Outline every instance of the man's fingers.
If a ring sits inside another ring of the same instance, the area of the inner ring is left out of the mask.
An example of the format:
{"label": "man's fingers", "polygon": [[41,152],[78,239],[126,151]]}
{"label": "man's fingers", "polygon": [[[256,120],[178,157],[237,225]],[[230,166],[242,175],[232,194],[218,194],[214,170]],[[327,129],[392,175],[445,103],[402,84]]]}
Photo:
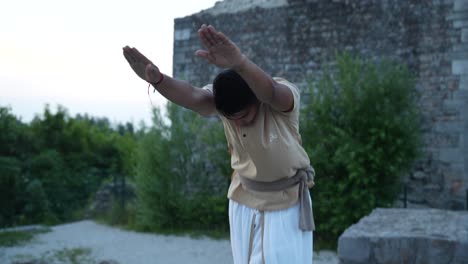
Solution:
{"label": "man's fingers", "polygon": [[203,24],[200,30],[202,37],[206,42],[208,44],[208,48],[214,46],[216,43],[212,36],[210,35],[209,30],[209,26],[207,26]]}
{"label": "man's fingers", "polygon": [[145,60],[147,58],[143,56],[136,48],[132,48],[132,53],[134,54],[134,58],[135,57],[141,61]]}
{"label": "man's fingers", "polygon": [[197,50],[195,53],[195,55],[203,58],[207,58],[208,56],[208,52],[204,50]]}
{"label": "man's fingers", "polygon": [[203,27],[198,31],[198,33],[199,37],[204,47],[208,49],[212,47],[214,44],[206,37],[206,33]]}
{"label": "man's fingers", "polygon": [[130,66],[139,77],[145,80],[145,68],[146,64],[141,58],[137,57],[139,53],[138,51],[135,51],[136,49],[125,46],[123,49],[123,54],[125,58],[130,65]]}
{"label": "man's fingers", "polygon": [[130,64],[134,64],[141,60],[141,59],[138,55],[139,52],[134,48],[131,48],[127,46],[125,47],[124,48],[124,55],[127,60]]}
{"label": "man's fingers", "polygon": [[125,47],[124,48],[124,55],[130,63],[134,63],[139,62],[147,64],[149,60],[143,55],[135,48],[132,48],[127,46]]}
{"label": "man's fingers", "polygon": [[124,49],[124,53],[123,51],[124,56],[126,59],[130,64],[134,64],[136,61],[135,57],[132,54],[127,48],[125,51]]}
{"label": "man's fingers", "polygon": [[202,50],[197,50],[195,53],[195,55],[202,58],[207,60],[211,63],[214,63],[214,59],[208,51]]}
{"label": "man's fingers", "polygon": [[219,36],[219,33],[221,32],[216,31],[216,30],[213,26],[209,25],[207,28],[207,30],[208,34],[215,44],[219,44],[224,42],[223,41]]}
{"label": "man's fingers", "polygon": [[210,26],[205,27],[203,32],[205,37],[206,37],[211,44],[214,45],[218,44],[218,40],[217,42],[215,35],[215,31],[213,27],[214,26],[208,25]]}
{"label": "man's fingers", "polygon": [[222,43],[229,43],[230,41],[230,39],[221,32],[217,32],[217,34],[216,34],[219,39]]}
{"label": "man's fingers", "polygon": [[145,64],[151,63],[151,61],[147,58],[140,52],[135,48],[132,48],[132,53],[135,58],[141,62]]}

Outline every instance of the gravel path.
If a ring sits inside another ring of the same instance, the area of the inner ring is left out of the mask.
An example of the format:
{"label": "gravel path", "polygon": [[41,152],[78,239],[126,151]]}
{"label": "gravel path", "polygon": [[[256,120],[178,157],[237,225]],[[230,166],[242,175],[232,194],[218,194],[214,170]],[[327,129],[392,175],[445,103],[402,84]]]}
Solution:
{"label": "gravel path", "polygon": [[[169,264],[189,263],[194,264],[217,264],[221,263],[232,264],[232,258],[229,240],[217,240],[206,238],[195,239],[190,237],[157,235],[132,232],[106,226],[90,221],[82,221],[53,227],[51,232],[36,235],[35,239],[25,245],[14,247],[0,247],[0,264],[11,264],[16,256],[26,255],[39,258],[48,252],[55,250],[81,248],[91,248],[91,257],[96,260],[114,260],[122,264],[156,264],[160,263]],[[333,252],[322,252],[314,257],[314,264],[337,264],[338,260]]]}

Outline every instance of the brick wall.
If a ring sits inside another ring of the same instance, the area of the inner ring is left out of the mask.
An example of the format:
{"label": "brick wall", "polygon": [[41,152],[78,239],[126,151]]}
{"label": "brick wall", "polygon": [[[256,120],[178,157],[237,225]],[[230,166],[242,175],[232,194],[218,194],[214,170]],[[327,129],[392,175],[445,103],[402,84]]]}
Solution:
{"label": "brick wall", "polygon": [[296,83],[303,89],[309,76],[320,75],[323,68],[332,65],[335,52],[344,50],[373,59],[388,57],[406,64],[415,72],[418,78],[417,86],[421,94],[419,103],[423,111],[424,154],[412,173],[406,177],[409,184],[409,202],[412,207],[425,206],[454,209],[464,209],[465,194],[468,184],[468,0],[291,0],[270,6],[256,6],[236,12],[211,11],[207,10],[175,20],[173,77],[189,80],[194,85],[201,86],[210,82],[220,70],[195,57],[193,52],[201,47],[196,33],[201,23],[211,24],[228,35],[252,60],[273,76],[282,76]]}

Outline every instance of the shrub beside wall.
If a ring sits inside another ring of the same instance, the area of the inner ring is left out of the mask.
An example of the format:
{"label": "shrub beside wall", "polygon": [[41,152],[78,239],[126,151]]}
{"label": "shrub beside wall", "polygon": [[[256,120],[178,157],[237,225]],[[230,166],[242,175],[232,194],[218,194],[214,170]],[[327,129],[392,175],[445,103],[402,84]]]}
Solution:
{"label": "shrub beside wall", "polygon": [[337,57],[337,70],[328,71],[319,79],[311,81],[308,93],[310,101],[303,110],[301,124],[304,145],[316,170],[316,185],[311,191],[314,202],[314,209],[317,227],[317,235],[334,240],[348,227],[376,207],[391,207],[400,188],[400,177],[410,169],[417,155],[420,144],[419,118],[416,101],[415,81],[407,68],[388,61],[383,61],[376,63],[342,54]]}

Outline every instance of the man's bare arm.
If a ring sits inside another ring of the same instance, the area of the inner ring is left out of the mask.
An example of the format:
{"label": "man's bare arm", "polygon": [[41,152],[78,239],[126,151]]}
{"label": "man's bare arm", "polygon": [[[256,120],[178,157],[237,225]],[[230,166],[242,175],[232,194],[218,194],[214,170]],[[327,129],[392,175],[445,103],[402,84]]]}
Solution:
{"label": "man's bare arm", "polygon": [[271,76],[267,74],[259,67],[246,57],[245,61],[240,65],[233,68],[247,83],[252,89],[259,100],[270,105],[276,110],[284,112],[291,111],[294,106],[294,97],[292,91],[286,86],[275,81]]}
{"label": "man's bare arm", "polygon": [[192,86],[187,82],[179,80],[166,76],[165,76],[163,81],[158,85],[155,86],[156,90],[162,95],[169,100],[181,106],[196,112],[203,116],[209,116],[215,114],[215,108],[214,104],[213,95],[210,91]]}
{"label": "man's bare arm", "polygon": [[292,92],[288,87],[273,80],[274,79],[246,57],[234,43],[221,32],[216,31],[212,26],[203,25],[198,32],[200,40],[207,50],[198,50],[195,54],[217,66],[223,68],[230,68],[236,71],[247,83],[259,100],[270,105],[275,109],[279,111],[287,111],[292,110],[294,103],[294,98]]}
{"label": "man's bare arm", "polygon": [[148,59],[136,49],[127,46],[123,48],[124,56],[132,68],[139,77],[153,85],[159,93],[172,102],[176,104],[194,111],[204,116],[208,116],[216,112],[213,100],[213,96],[211,92],[203,89],[197,88],[184,81],[178,80],[162,74],[157,66],[156,66]]}

